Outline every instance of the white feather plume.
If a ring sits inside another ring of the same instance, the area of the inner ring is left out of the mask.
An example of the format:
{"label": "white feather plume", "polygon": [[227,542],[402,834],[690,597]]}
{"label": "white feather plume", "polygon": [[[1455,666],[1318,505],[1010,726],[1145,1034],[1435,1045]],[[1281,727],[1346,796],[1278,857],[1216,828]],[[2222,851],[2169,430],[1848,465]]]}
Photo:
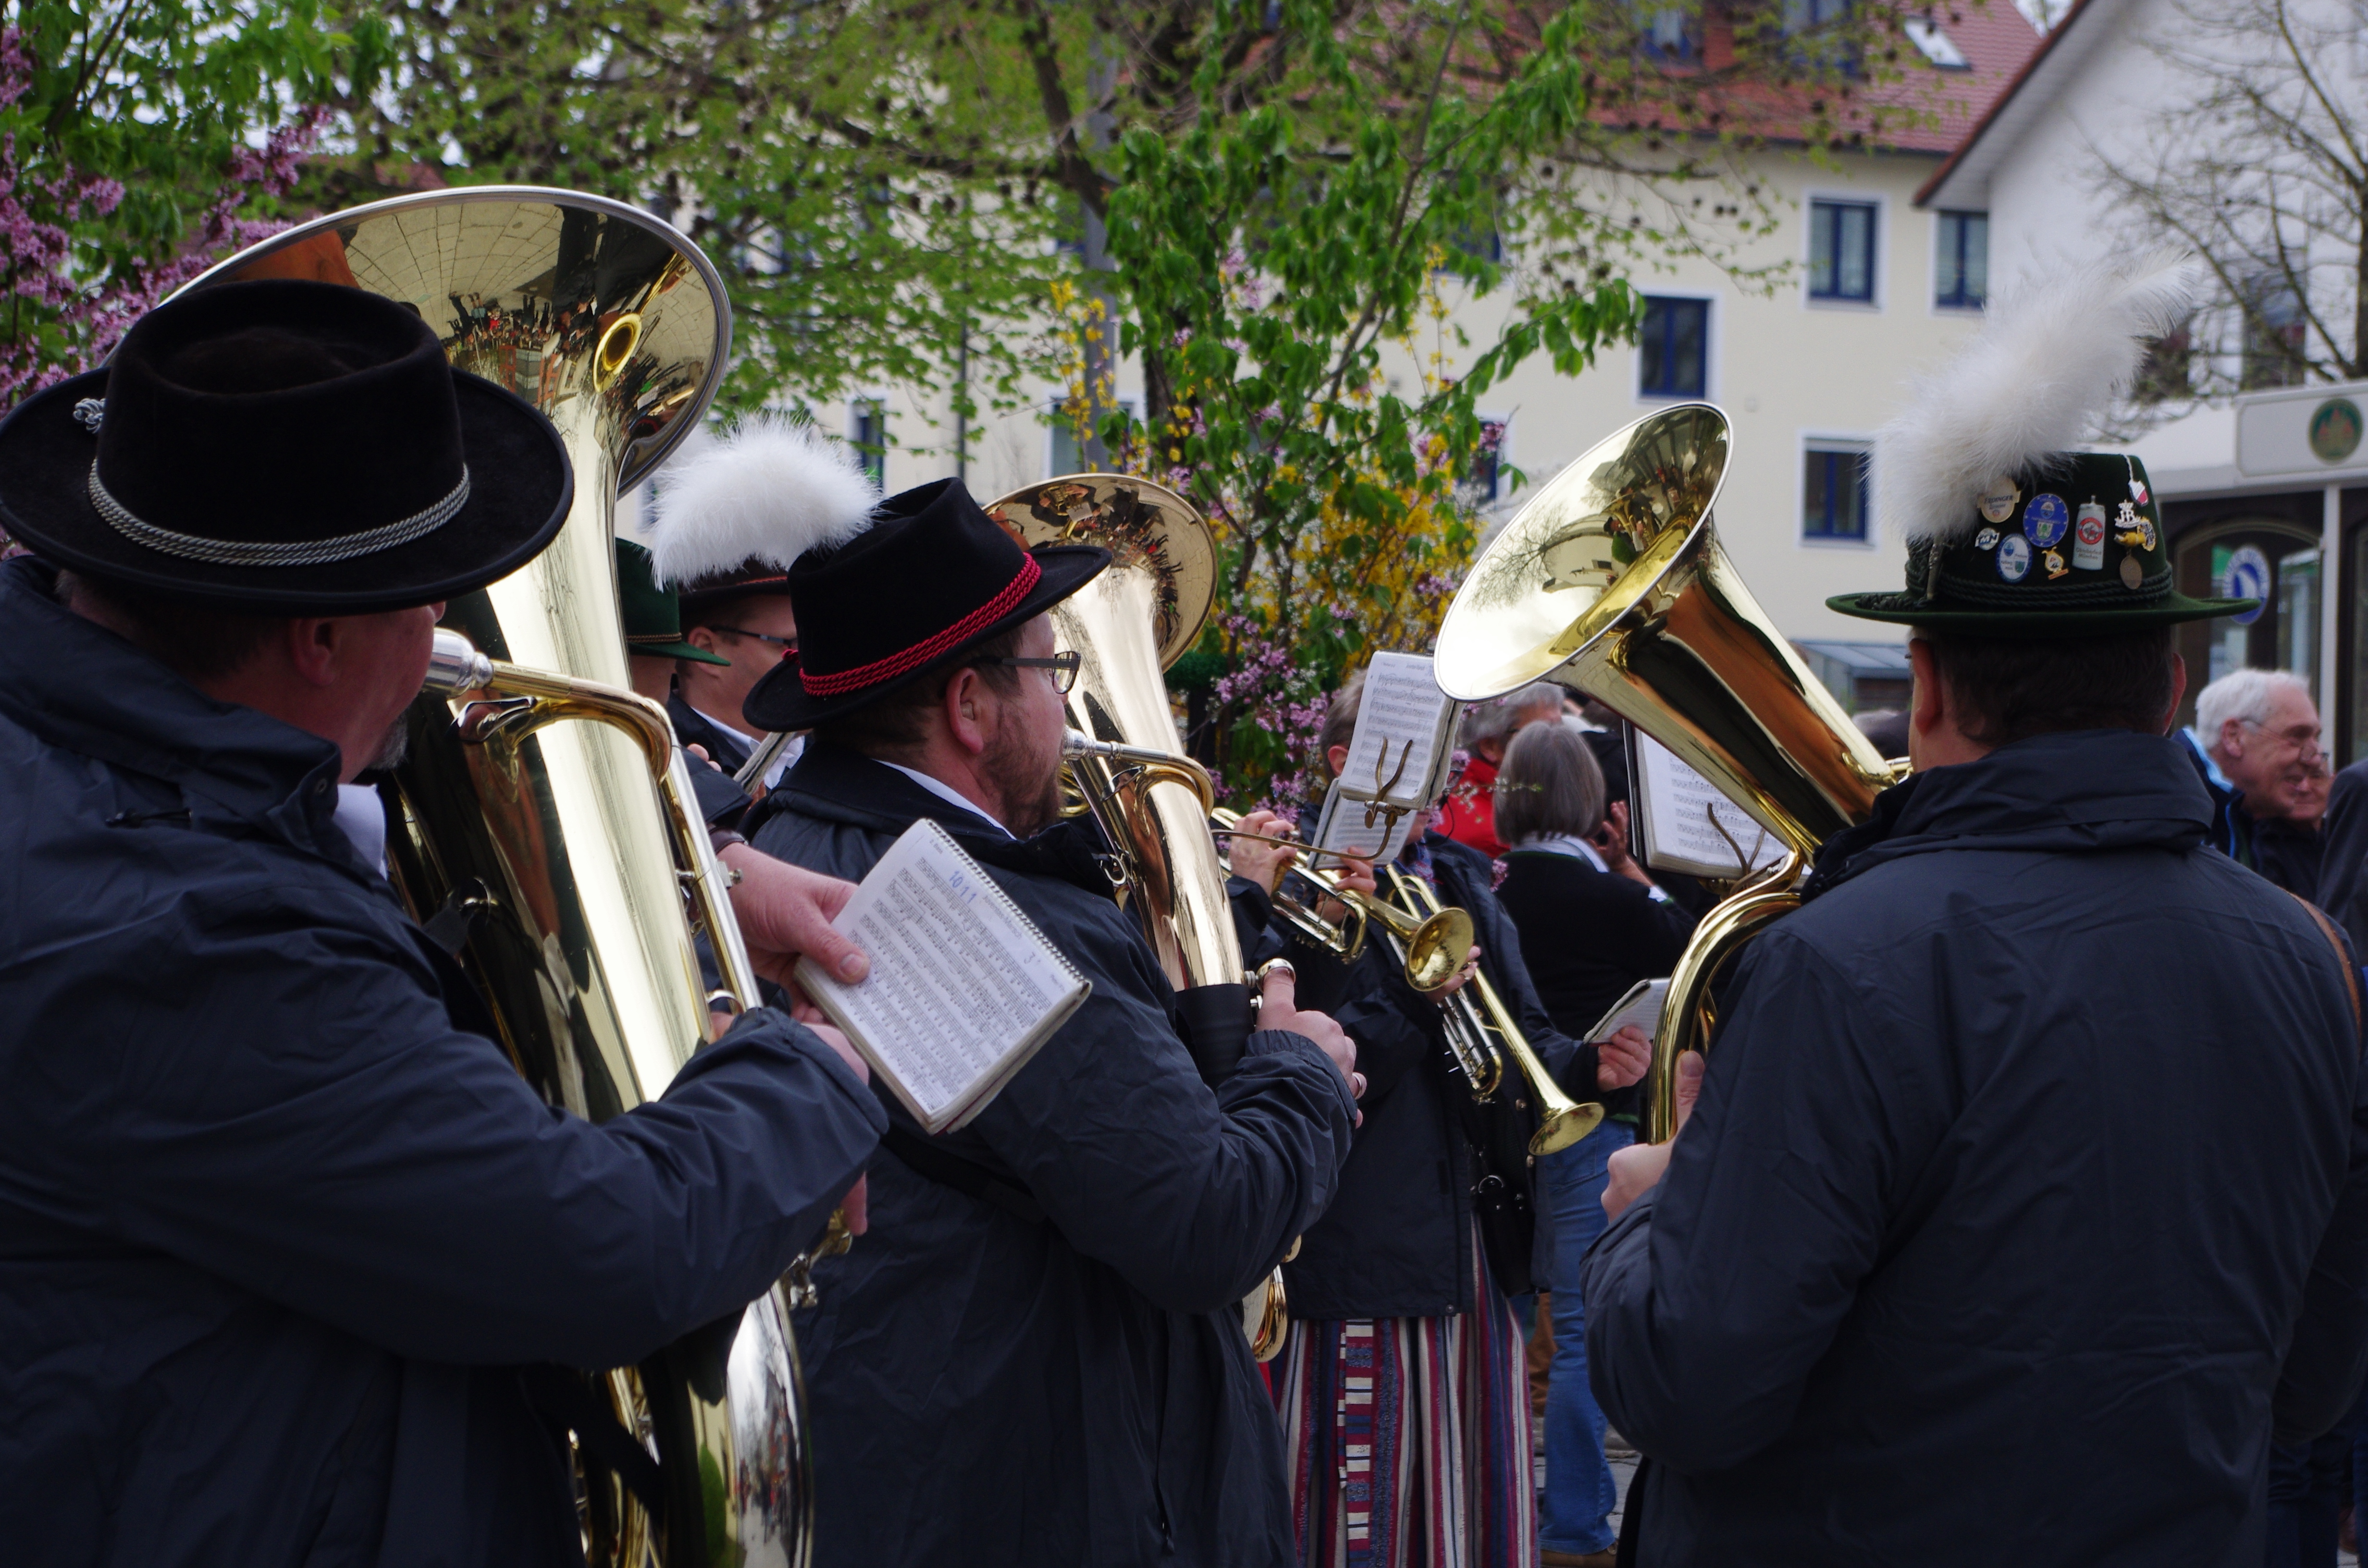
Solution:
{"label": "white feather plume", "polygon": [[1999,475],[2013,475],[2049,454],[2076,449],[2089,438],[2094,420],[2128,390],[2142,359],[2142,338],[2158,336],[2178,327],[2192,306],[2197,272],[2184,253],[2162,252],[2121,264],[2093,263],[2036,280],[1993,302],[1987,321],[1969,346],[1937,373],[1917,380],[1907,408],[1880,432],[1876,514],[1894,535],[1910,540],[1959,535],[1978,527],[1977,491]]}
{"label": "white feather plume", "polygon": [[655,506],[647,539],[659,583],[677,587],[757,562],[784,570],[808,550],[843,544],[864,531],[882,495],[851,448],[828,438],[811,425],[777,415],[758,415],[720,438],[690,441],[657,475]]}

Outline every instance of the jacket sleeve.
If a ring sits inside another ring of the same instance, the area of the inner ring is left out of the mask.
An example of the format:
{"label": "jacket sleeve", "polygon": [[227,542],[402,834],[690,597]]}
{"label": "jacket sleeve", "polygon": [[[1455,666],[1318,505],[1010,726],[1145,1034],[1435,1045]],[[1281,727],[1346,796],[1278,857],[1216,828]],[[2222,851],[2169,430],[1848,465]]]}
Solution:
{"label": "jacket sleeve", "polygon": [[2323,826],[2323,842],[2317,888],[2319,905],[2347,930],[2355,952],[2368,952],[2368,769],[2358,764],[2339,770],[2331,785]]}
{"label": "jacket sleeve", "polygon": [[1780,928],[1758,939],[1740,959],[1736,1000],[1710,1053],[1703,1091],[1659,1186],[1612,1225],[1582,1265],[1591,1386],[1609,1418],[1644,1451],[1682,1472],[1712,1471],[1741,1461],[1780,1437],[1877,1257],[1904,1144],[1936,1140],[1946,1123],[1940,1095],[1917,1088],[1911,1044],[1873,1026],[1854,994],[1818,954]]}
{"label": "jacket sleeve", "polygon": [[1163,1008],[1167,985],[1114,907],[1102,901],[1066,926],[1057,917],[1046,928],[1093,983],[1092,994],[960,1138],[974,1135],[1018,1177],[1073,1247],[1110,1266],[1144,1295],[1168,1311],[1212,1312],[1238,1301],[1329,1205],[1349,1147],[1355,1110],[1347,1083],[1313,1042],[1290,1032],[1253,1031],[1238,1071],[1213,1092],[1200,1076]]}
{"label": "jacket sleeve", "polygon": [[2302,1309],[2292,1335],[2272,1403],[2273,1437],[2278,1443],[2304,1443],[2330,1430],[2350,1410],[2368,1372],[2368,1071],[2362,1071],[2356,1083],[2350,1132],[2350,1154],[2345,1182],[2305,1280]]}
{"label": "jacket sleeve", "polygon": [[[492,1041],[453,1028],[426,959],[390,932],[291,924],[283,911],[201,922],[196,962],[114,1015],[131,1026],[108,1041],[114,1078],[79,1144],[85,1176],[104,1198],[109,1229],[404,1355],[461,1364],[552,1359],[591,1367],[624,1364],[754,1300],[804,1244],[860,1171],[885,1121],[877,1101],[822,1042],[779,1014],[759,1010],[682,1068],[660,1098],[597,1125],[544,1105]],[[193,1038],[189,1020],[236,1020]]]}

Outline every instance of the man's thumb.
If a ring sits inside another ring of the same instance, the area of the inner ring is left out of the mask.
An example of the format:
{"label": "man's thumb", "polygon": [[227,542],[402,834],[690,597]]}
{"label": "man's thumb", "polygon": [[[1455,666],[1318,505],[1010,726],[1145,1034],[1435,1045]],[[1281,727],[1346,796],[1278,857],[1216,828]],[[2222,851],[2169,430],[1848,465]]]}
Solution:
{"label": "man's thumb", "polygon": [[1690,1051],[1680,1054],[1676,1070],[1675,1100],[1678,1128],[1681,1129],[1691,1114],[1699,1096],[1705,1065],[1703,1057],[1699,1051]]}
{"label": "man's thumb", "polygon": [[850,983],[861,981],[868,973],[868,959],[855,944],[826,924],[818,924],[808,935],[807,955],[821,968],[837,978]]}
{"label": "man's thumb", "polygon": [[1295,972],[1286,964],[1276,962],[1264,967],[1259,975],[1262,1010],[1269,1014],[1278,1011],[1295,1012]]}

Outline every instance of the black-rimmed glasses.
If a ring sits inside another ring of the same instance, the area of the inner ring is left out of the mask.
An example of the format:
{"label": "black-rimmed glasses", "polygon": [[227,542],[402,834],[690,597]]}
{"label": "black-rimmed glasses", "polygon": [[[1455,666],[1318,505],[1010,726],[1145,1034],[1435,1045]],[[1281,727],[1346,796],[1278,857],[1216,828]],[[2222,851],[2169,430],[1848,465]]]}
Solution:
{"label": "black-rimmed glasses", "polygon": [[1071,691],[1081,667],[1082,656],[1078,651],[1069,650],[1049,657],[1004,656],[979,660],[979,664],[1024,668],[1041,668],[1052,671],[1052,681],[1056,692],[1064,695]]}

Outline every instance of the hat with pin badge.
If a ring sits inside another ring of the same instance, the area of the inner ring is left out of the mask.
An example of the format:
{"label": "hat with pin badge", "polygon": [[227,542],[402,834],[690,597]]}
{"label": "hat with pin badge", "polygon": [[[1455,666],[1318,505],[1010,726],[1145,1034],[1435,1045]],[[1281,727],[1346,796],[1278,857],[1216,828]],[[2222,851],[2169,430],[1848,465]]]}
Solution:
{"label": "hat with pin badge", "polygon": [[2156,257],[2131,270],[2100,264],[2053,277],[1998,303],[1986,325],[1958,360],[1918,388],[1908,410],[1881,433],[1876,510],[1909,547],[1905,590],[1836,596],[1827,606],[1849,616],[1998,637],[2094,636],[2240,612],[2257,606],[2256,599],[2195,598],[2177,592],[2158,508],[2143,465],[2133,454],[2074,450],[2137,371],[2143,338],[2160,335],[2185,315],[2192,294],[2187,260]]}

